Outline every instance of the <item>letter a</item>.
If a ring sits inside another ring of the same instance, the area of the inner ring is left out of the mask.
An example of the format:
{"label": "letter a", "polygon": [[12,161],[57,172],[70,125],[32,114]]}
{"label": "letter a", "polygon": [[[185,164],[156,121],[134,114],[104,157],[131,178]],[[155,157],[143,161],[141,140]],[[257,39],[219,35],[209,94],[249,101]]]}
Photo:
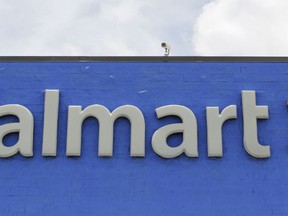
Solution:
{"label": "letter a", "polygon": [[[13,115],[19,118],[19,122],[15,123],[8,123],[0,126],[0,157],[9,157],[14,155],[19,152],[25,157],[29,157],[33,156],[33,129],[34,125],[32,113],[25,107],[20,105],[12,104],[14,105],[6,105],[0,106],[0,117],[8,115]],[[19,137],[18,141],[15,145],[8,147],[3,144],[3,137],[10,133],[14,133],[15,132],[19,132]]]}
{"label": "letter a", "polygon": [[[166,106],[160,107],[156,109],[157,117],[160,118],[171,115],[178,116],[182,119],[182,123],[179,123],[167,125],[160,128],[155,132],[152,138],[152,146],[155,152],[162,157],[167,158],[173,158],[178,156],[184,152],[187,156],[192,157],[198,157],[197,134],[197,122],[195,116],[191,110],[186,107],[178,105],[170,105]],[[183,133],[183,140],[180,145],[176,147],[172,147],[168,146],[167,141],[168,136],[175,133]]]}

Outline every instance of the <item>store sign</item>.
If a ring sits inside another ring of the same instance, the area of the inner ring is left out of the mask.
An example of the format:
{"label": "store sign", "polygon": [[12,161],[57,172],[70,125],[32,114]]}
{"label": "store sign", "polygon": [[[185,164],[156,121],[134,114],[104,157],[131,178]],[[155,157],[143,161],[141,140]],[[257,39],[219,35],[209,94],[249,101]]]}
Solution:
{"label": "store sign", "polygon": [[[66,154],[68,156],[81,156],[81,149],[82,123],[88,117],[94,117],[98,120],[99,124],[98,156],[113,156],[113,129],[115,120],[121,117],[127,118],[130,122],[131,128],[130,153],[131,157],[145,157],[145,122],[143,114],[139,108],[135,106],[129,105],[120,106],[111,112],[104,106],[97,104],[93,104],[84,109],[80,106],[69,106],[68,111]],[[152,138],[152,146],[155,152],[160,156],[166,158],[174,158],[184,153],[189,157],[198,157],[198,137],[197,120],[192,110],[187,107],[180,105],[169,105],[156,108],[156,113],[158,118],[170,116],[176,116],[182,119],[182,123],[175,123],[163,126],[155,131]],[[20,152],[23,156],[28,157],[33,156],[33,131],[34,125],[33,114],[24,106],[16,104],[0,105],[0,117],[11,115],[17,116],[20,122],[7,123],[0,126],[0,157],[10,157]],[[243,131],[243,142],[246,152],[256,158],[266,158],[270,157],[270,146],[259,144],[257,132],[257,119],[268,119],[268,106],[256,106],[256,100],[255,91],[242,91]],[[222,130],[222,126],[227,119],[237,119],[237,105],[229,105],[220,114],[219,107],[206,107],[207,135],[208,157],[223,157]],[[57,142],[59,106],[59,90],[45,90],[44,119],[42,154],[44,156],[57,156]],[[175,147],[170,147],[167,142],[167,138],[171,135],[177,133],[182,133],[183,139],[182,143]],[[14,146],[4,146],[3,139],[8,133],[19,133],[19,137],[18,141]]]}

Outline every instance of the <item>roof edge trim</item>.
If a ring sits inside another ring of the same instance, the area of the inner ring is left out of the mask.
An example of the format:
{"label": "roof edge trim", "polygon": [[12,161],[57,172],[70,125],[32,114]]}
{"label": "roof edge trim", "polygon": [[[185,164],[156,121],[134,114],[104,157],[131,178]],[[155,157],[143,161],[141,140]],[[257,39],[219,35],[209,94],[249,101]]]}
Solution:
{"label": "roof edge trim", "polygon": [[280,56],[279,57],[267,56],[0,56],[0,62],[288,62],[288,57],[284,57]]}

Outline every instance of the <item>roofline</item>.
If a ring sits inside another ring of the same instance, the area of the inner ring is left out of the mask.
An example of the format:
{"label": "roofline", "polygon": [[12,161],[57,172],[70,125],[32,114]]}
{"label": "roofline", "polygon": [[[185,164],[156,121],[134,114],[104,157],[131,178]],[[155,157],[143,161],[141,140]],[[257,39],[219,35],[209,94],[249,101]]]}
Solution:
{"label": "roofline", "polygon": [[267,56],[0,56],[0,62],[276,62],[274,63],[281,62],[288,62],[288,57],[281,56],[277,57]]}

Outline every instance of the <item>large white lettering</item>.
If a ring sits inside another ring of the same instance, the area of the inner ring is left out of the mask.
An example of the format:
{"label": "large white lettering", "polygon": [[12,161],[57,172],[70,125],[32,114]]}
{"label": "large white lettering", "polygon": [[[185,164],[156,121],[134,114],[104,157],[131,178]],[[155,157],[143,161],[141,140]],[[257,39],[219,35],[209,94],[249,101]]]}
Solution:
{"label": "large white lettering", "polygon": [[46,90],[45,93],[45,98],[44,117],[43,136],[42,151],[42,155],[45,156],[56,156],[57,152],[57,137],[58,119],[59,99],[59,90]]}
{"label": "large white lettering", "polygon": [[[9,157],[15,155],[18,151],[24,156],[29,157],[33,156],[33,132],[34,126],[33,116],[31,112],[25,107],[20,105],[12,104],[10,105],[6,105],[0,106],[0,117],[8,115],[12,115],[16,116],[19,120],[19,122],[13,123],[8,123],[0,126],[0,157]],[[10,133],[14,133],[19,132],[19,137],[17,143],[12,146],[8,147],[4,145],[3,140],[4,136]]]}
{"label": "large white lettering", "polygon": [[206,110],[207,128],[208,156],[211,157],[221,157],[223,156],[222,131],[222,126],[225,121],[229,119],[234,119],[238,116],[237,115],[236,105],[230,105],[223,110],[221,114],[219,114],[219,107],[207,107]]}
{"label": "large white lettering", "polygon": [[[128,119],[131,125],[130,140],[130,157],[145,157],[145,122],[143,114],[140,109],[135,106],[129,105],[120,106],[111,112],[104,106],[98,104],[94,104],[87,107],[83,110],[81,106],[68,106],[68,112],[67,131],[66,156],[81,156],[82,125],[86,118],[91,117],[98,119],[99,125],[98,156],[113,156],[113,140],[114,122],[119,118],[123,117]],[[155,109],[158,119],[169,116],[176,116],[180,118],[182,122],[170,124],[164,126],[157,129],[153,135],[151,142],[154,151],[160,156],[166,158],[174,158],[183,154],[189,157],[198,157],[198,137],[197,120],[194,114],[189,108],[179,105],[168,105]],[[0,118],[11,115],[16,116],[20,122],[7,123],[0,125],[0,157],[9,157],[19,153],[26,157],[33,157],[33,134],[34,122],[32,113],[26,107],[15,104],[6,105],[0,106]],[[255,91],[242,91],[243,133],[243,141],[246,152],[256,158],[265,158],[270,157],[270,146],[266,145],[262,145],[258,142],[257,119],[268,119],[268,106],[256,106],[256,100]],[[57,151],[58,120],[59,110],[59,90],[45,90],[43,134],[42,151],[42,156],[57,156]],[[208,157],[223,157],[222,127],[226,120],[237,118],[237,109],[236,105],[229,105],[220,114],[219,107],[206,107],[207,139]],[[171,147],[167,142],[168,136],[178,133],[182,134],[183,138],[182,142],[176,147]],[[10,133],[19,133],[18,141],[12,146],[5,146],[3,138]]]}
{"label": "large white lettering", "polygon": [[[190,157],[198,157],[197,134],[197,123],[196,118],[192,111],[186,107],[178,105],[170,105],[166,106],[160,107],[156,109],[157,117],[160,118],[171,115],[180,117],[183,123],[177,123],[164,126],[158,129],[154,134],[152,138],[152,146],[155,152],[159,155],[165,158],[173,158],[178,156],[183,153]],[[175,147],[170,147],[167,143],[167,137],[175,133],[183,133],[183,141],[179,146]]]}
{"label": "large white lettering", "polygon": [[255,91],[242,91],[243,122],[244,140],[244,146],[247,152],[254,157],[259,158],[265,158],[270,157],[270,146],[264,146],[259,144],[258,140],[257,123],[257,119],[268,119],[268,106],[256,106],[256,100]]}
{"label": "large white lettering", "polygon": [[125,117],[130,121],[131,127],[131,143],[130,156],[138,156],[142,157],[145,156],[145,123],[143,115],[141,111],[137,107],[129,105],[123,106],[116,109],[111,113],[109,111],[106,107],[99,105],[91,105],[82,111],[81,106],[69,106],[68,115],[67,145],[66,156],[80,156],[81,152],[81,140],[82,122],[88,117],[95,117],[99,122],[99,139],[98,156],[113,156],[113,128],[114,122],[117,118],[121,117]]}

